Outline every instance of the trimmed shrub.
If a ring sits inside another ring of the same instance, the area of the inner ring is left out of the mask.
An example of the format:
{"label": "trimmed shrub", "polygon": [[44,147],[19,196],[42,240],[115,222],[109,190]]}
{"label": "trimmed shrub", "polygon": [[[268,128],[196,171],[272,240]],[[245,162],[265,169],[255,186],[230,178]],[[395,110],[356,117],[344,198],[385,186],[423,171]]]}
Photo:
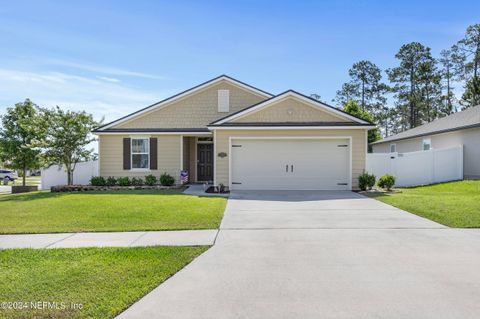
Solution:
{"label": "trimmed shrub", "polygon": [[166,186],[171,186],[175,183],[175,179],[172,176],[165,172],[160,177],[160,181],[161,185]]}
{"label": "trimmed shrub", "polygon": [[363,173],[358,177],[359,187],[362,191],[370,190],[375,184],[376,180],[376,176],[365,171],[363,171]]}
{"label": "trimmed shrub", "polygon": [[145,184],[149,186],[153,186],[157,183],[157,179],[156,176],[152,175],[148,175],[146,176],[145,177]]}
{"label": "trimmed shrub", "polygon": [[92,176],[90,180],[90,184],[94,186],[106,186],[106,179],[101,176]]}
{"label": "trimmed shrub", "polygon": [[393,186],[395,185],[396,177],[392,175],[388,174],[386,174],[381,177],[380,178],[377,184],[380,187],[389,191],[390,191]]}
{"label": "trimmed shrub", "polygon": [[137,177],[133,177],[131,180],[131,185],[136,186],[141,186],[143,185],[143,181],[142,178]]}
{"label": "trimmed shrub", "polygon": [[130,181],[129,177],[119,177],[117,180],[118,185],[121,186],[129,186],[131,185],[131,181]]}
{"label": "trimmed shrub", "polygon": [[111,176],[109,176],[106,180],[106,185],[109,186],[113,186],[117,185],[117,179],[115,177]]}

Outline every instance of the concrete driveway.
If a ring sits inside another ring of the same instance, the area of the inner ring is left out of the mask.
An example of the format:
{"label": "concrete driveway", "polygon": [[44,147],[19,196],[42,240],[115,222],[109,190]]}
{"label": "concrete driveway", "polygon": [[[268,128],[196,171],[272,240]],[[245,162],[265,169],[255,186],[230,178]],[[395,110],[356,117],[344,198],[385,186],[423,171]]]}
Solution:
{"label": "concrete driveway", "polygon": [[215,245],[205,253],[123,313],[119,318],[366,318],[480,318],[480,237],[477,233],[448,228],[351,192],[236,192],[231,196]]}

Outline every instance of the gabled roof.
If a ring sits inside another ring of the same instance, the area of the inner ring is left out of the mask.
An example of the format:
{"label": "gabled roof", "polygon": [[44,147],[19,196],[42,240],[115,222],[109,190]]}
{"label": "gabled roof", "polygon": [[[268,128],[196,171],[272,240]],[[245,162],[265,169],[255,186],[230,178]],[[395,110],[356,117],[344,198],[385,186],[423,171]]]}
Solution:
{"label": "gabled roof", "polygon": [[209,86],[213,85],[222,81],[226,81],[232,84],[242,88],[246,89],[266,98],[269,98],[273,96],[272,94],[257,88],[238,80],[226,75],[221,75],[217,77],[170,97],[163,100],[155,103],[137,111],[127,115],[109,123],[105,124],[92,132],[100,132],[113,126],[119,124],[146,113],[152,111],[176,100],[178,100],[189,94],[199,91]]}
{"label": "gabled roof", "polygon": [[336,115],[342,118],[348,119],[356,123],[363,124],[372,125],[374,124],[369,122],[338,109],[334,107],[297,92],[293,90],[289,90],[263,101],[226,116],[209,124],[208,126],[219,126],[224,125],[228,122],[258,110],[266,107],[276,102],[288,97],[294,97],[303,101],[312,106],[325,111],[328,113]]}
{"label": "gabled roof", "polygon": [[219,125],[208,125],[211,127],[281,127],[279,126],[288,127],[370,127],[374,125],[370,124],[365,124],[353,122],[337,122],[321,121],[323,122],[316,121],[311,122],[238,122],[240,123],[233,122],[229,122]]}
{"label": "gabled roof", "polygon": [[379,144],[401,140],[423,136],[443,133],[458,130],[476,127],[480,127],[480,105],[478,105],[442,118],[437,119],[431,122],[400,133],[395,135],[390,136],[370,144]]}

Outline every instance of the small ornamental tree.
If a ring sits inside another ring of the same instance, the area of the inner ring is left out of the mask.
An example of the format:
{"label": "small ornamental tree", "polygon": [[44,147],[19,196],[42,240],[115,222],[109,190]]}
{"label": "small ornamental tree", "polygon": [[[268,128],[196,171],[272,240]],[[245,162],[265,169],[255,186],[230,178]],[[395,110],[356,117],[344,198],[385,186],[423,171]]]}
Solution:
{"label": "small ornamental tree", "polygon": [[363,191],[369,190],[375,185],[376,179],[375,175],[369,173],[365,171],[363,173],[359,175],[358,179],[359,183],[359,188]]}
{"label": "small ornamental tree", "polygon": [[[369,122],[373,123],[374,122],[373,117],[370,113],[361,109],[357,102],[350,100],[344,105],[343,110],[345,112],[362,119]],[[368,132],[368,142],[369,144],[374,142],[381,139],[381,136],[378,128],[373,128],[375,129],[370,129]],[[371,151],[371,146],[369,145],[369,151]]]}
{"label": "small ornamental tree", "polygon": [[378,186],[389,191],[390,191],[393,186],[394,186],[396,181],[396,177],[395,176],[388,174],[384,174],[378,181]]}
{"label": "small ornamental tree", "polygon": [[65,167],[67,174],[67,181],[68,185],[73,185],[73,173],[77,163],[90,158],[94,149],[86,149],[87,145],[96,140],[90,132],[101,124],[94,120],[93,117],[85,112],[65,111],[58,107],[51,109],[43,109],[45,125],[45,137],[43,146],[45,150],[45,157],[48,163],[62,165]]}
{"label": "small ornamental tree", "polygon": [[42,133],[39,127],[38,115],[39,111],[38,107],[27,98],[23,103],[18,103],[12,108],[8,108],[6,114],[1,116],[2,126],[0,130],[0,159],[6,167],[22,172],[22,185],[26,186],[26,172],[30,169],[36,169],[40,167],[40,150],[38,147],[42,138]]}

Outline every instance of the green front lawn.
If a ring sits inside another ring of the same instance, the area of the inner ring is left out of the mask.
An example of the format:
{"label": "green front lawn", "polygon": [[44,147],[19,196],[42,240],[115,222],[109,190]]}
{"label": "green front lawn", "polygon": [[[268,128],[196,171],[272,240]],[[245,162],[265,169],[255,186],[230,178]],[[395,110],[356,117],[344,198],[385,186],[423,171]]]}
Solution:
{"label": "green front lawn", "polygon": [[415,214],[432,220],[451,227],[472,228],[476,228],[480,227],[480,181],[459,181],[420,187],[410,188],[402,188],[400,193],[370,195],[383,202]]}
{"label": "green front lawn", "polygon": [[190,229],[213,229],[218,228],[226,205],[226,199],[218,197],[202,197],[186,195],[177,190],[131,190],[123,191],[72,193],[61,193],[39,192],[4,196],[0,197],[0,233],[37,233],[60,232],[111,231],[173,230]]}
{"label": "green front lawn", "polygon": [[[139,248],[91,248],[69,249],[17,249],[0,251],[0,302],[26,302],[26,309],[7,309],[9,304],[3,304],[0,308],[0,317],[17,318],[112,318],[178,271],[209,247],[141,247]],[[47,302],[51,304],[43,305],[43,309],[34,310],[31,303]]]}

